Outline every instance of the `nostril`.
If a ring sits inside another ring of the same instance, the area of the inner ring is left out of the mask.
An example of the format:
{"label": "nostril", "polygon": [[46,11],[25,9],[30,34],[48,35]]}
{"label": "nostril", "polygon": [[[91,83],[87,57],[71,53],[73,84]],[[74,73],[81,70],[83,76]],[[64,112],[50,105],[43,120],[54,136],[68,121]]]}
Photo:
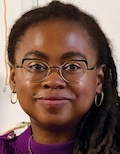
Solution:
{"label": "nostril", "polygon": [[65,85],[66,87],[66,82],[65,81],[61,79],[56,79],[58,78],[54,79],[56,78],[50,78],[52,79],[49,78],[44,81],[42,83],[43,88],[47,89],[51,88],[52,89],[64,89]]}
{"label": "nostril", "polygon": [[46,89],[64,89],[64,86],[58,85],[60,86],[52,86],[45,84],[44,87]]}
{"label": "nostril", "polygon": [[44,86],[45,89],[49,89],[50,87],[50,85],[49,87],[46,83]]}
{"label": "nostril", "polygon": [[50,89],[48,88],[55,89],[63,89],[66,85],[66,81],[63,80],[60,75],[56,72],[52,72],[45,80],[41,82],[41,85],[44,87],[42,88]]}

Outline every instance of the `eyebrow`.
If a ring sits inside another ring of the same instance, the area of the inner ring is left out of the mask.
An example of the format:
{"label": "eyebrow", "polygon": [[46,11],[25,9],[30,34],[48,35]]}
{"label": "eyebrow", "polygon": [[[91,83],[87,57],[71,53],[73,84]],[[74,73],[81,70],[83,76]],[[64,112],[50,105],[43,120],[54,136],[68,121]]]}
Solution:
{"label": "eyebrow", "polygon": [[[85,55],[82,54],[82,53],[75,51],[69,51],[65,53],[61,56],[60,60],[61,59],[62,60],[66,60],[74,57],[82,59],[86,59]],[[28,53],[26,53],[24,57],[26,57],[24,58],[28,57],[32,55],[35,56],[48,60],[49,59],[48,55],[44,54],[42,51],[38,51],[37,50],[33,51],[29,51]]]}
{"label": "eyebrow", "polygon": [[82,53],[75,51],[70,51],[66,53],[64,53],[61,57],[61,59],[64,60],[74,57],[78,58],[77,57],[84,59],[86,59],[85,55],[82,54]]}
{"label": "eyebrow", "polygon": [[48,56],[42,52],[40,51],[34,50],[36,51],[31,51],[25,54],[24,58],[25,56],[25,58],[31,56],[31,55],[41,57],[39,58],[47,59],[48,61]]}

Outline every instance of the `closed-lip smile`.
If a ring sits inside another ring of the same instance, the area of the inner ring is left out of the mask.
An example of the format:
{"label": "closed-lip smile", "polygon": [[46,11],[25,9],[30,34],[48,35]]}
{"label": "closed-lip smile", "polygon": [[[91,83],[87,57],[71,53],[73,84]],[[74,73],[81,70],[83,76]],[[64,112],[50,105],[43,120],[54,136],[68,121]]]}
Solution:
{"label": "closed-lip smile", "polygon": [[65,97],[57,96],[59,97],[53,97],[49,96],[51,97],[48,96],[47,97],[43,97],[37,98],[37,101],[46,107],[55,108],[59,108],[65,105],[70,102],[70,99]]}

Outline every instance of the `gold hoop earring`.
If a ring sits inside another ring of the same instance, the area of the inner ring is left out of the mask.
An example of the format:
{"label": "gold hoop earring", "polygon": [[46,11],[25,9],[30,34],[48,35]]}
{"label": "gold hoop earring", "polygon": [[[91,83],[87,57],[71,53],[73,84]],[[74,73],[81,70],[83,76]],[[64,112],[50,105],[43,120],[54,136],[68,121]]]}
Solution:
{"label": "gold hoop earring", "polygon": [[[104,93],[102,91],[100,95],[97,94],[95,97],[95,103],[96,107],[102,106],[100,105],[102,104],[104,97]],[[100,97],[100,98],[97,97],[101,96]],[[98,102],[98,100],[99,100],[99,101]]]}
{"label": "gold hoop earring", "polygon": [[[17,95],[16,95],[16,99],[14,101],[13,98],[13,94],[15,94],[17,93],[13,91],[12,91],[10,96],[10,100],[12,104],[15,104],[17,101]],[[15,97],[15,96],[14,95],[14,97]]]}

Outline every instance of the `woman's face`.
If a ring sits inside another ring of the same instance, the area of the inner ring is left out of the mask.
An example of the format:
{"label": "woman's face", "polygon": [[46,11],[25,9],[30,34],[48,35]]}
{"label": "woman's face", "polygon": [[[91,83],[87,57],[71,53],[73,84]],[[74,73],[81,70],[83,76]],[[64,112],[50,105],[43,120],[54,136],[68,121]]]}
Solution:
{"label": "woman's face", "polygon": [[[63,80],[55,68],[52,72],[44,81],[37,83],[31,81],[25,76],[23,72],[23,68],[15,68],[12,65],[11,69],[10,80],[11,88],[16,90],[19,102],[24,111],[29,115],[33,123],[35,123],[43,127],[52,127],[69,126],[76,127],[76,126],[80,120],[90,108],[94,100],[96,93],[100,93],[102,89],[102,83],[104,79],[104,75],[101,67],[97,68],[96,67],[92,70],[88,70],[86,76],[81,80],[77,83],[69,83]],[[59,66],[65,62],[69,60],[87,60],[89,68],[93,67],[97,61],[96,51],[90,42],[89,38],[84,30],[77,23],[70,21],[54,20],[43,22],[36,26],[29,28],[21,39],[17,46],[15,58],[18,65],[22,65],[22,58],[36,58],[41,60],[45,62],[51,66]]]}

